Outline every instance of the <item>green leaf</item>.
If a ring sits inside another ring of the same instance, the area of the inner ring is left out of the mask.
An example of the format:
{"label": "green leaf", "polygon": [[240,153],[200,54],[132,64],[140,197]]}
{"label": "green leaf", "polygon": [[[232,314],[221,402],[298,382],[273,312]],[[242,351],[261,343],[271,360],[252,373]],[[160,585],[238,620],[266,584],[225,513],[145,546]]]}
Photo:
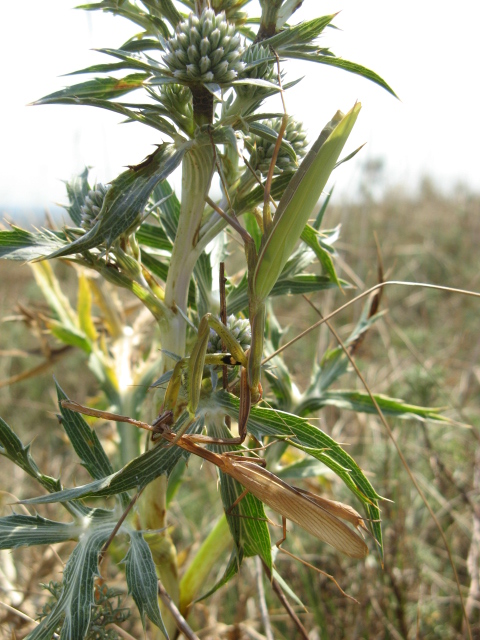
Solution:
{"label": "green leaf", "polygon": [[97,78],[81,83],[73,85],[64,89],[48,95],[33,103],[34,105],[57,104],[61,104],[66,100],[73,99],[78,104],[82,104],[82,98],[94,98],[107,100],[113,98],[118,97],[143,86],[151,74],[139,73],[129,75],[119,79],[113,77]]}
{"label": "green leaf", "polygon": [[59,406],[62,416],[62,426],[65,430],[72,445],[83,465],[94,479],[101,479],[108,475],[113,474],[113,469],[107,456],[95,432],[89,426],[80,413],[75,412],[66,408],[61,405],[61,400],[70,400],[61,388],[59,384],[55,381]]}
{"label": "green leaf", "polygon": [[162,632],[168,639],[168,635],[161,616],[158,599],[157,577],[156,570],[151,551],[142,534],[136,531],[130,531],[130,547],[124,559],[126,578],[129,591],[133,598],[140,613],[143,627],[145,631],[146,615]]}
{"label": "green leaf", "polygon": [[94,592],[94,580],[98,573],[98,555],[115,526],[114,521],[95,526],[85,530],[73,552],[68,560],[63,573],[63,589],[60,597],[49,614],[28,636],[28,640],[45,640],[51,637],[60,622],[62,622],[60,640],[67,640],[75,638],[81,639],[85,637],[90,623],[92,607],[95,603]]}
{"label": "green leaf", "polygon": [[151,13],[159,17],[161,16],[166,18],[175,29],[176,25],[183,19],[182,15],[179,13],[171,0],[143,0],[143,4],[145,4],[149,9]]}
{"label": "green leaf", "polygon": [[[237,499],[245,492],[245,488],[230,476],[219,471],[221,497],[230,531],[237,550],[237,557],[250,557],[259,555],[270,569],[272,568],[271,543],[264,506],[260,500],[248,492],[234,508],[233,506]],[[220,424],[211,422],[208,432],[212,437],[228,439],[232,437],[228,428],[224,424]],[[225,447],[213,445],[211,449],[218,453],[225,452]],[[228,451],[242,451],[240,446],[229,446]]]}
{"label": "green leaf", "polygon": [[178,132],[169,120],[163,118],[161,114],[165,114],[165,110],[154,105],[148,105],[144,106],[135,104],[131,105],[99,98],[91,97],[86,97],[78,98],[66,97],[56,102],[63,104],[90,106],[105,109],[125,116],[129,122],[135,121],[150,126],[163,133],[171,137],[176,137]]}
{"label": "green leaf", "polygon": [[319,198],[354,125],[361,106],[357,103],[345,117],[339,111],[325,128],[306,156],[283,194],[276,211],[272,228],[259,255],[253,279],[253,292],[258,301],[264,301],[270,293],[291,254]]}
{"label": "green leaf", "polygon": [[137,241],[140,245],[149,247],[164,251],[171,252],[172,248],[172,243],[168,238],[163,228],[157,225],[154,225],[145,223],[140,226],[135,235]]}
{"label": "green leaf", "polygon": [[160,34],[164,37],[169,37],[170,33],[167,24],[160,18],[152,12],[146,12],[143,8],[141,9],[130,2],[111,0],[104,0],[97,3],[91,3],[82,5],[76,8],[87,10],[102,10],[109,13],[123,17],[139,25],[145,29],[147,34],[152,34],[156,35]]}
{"label": "green leaf", "polygon": [[[246,195],[234,200],[233,207],[237,214],[240,215],[246,211],[250,211],[256,206],[264,201],[265,189],[265,182],[253,189]],[[286,171],[273,179],[271,190],[271,197],[275,200],[279,200],[282,196],[296,172]]]}
{"label": "green leaf", "polygon": [[322,33],[322,32],[331,22],[335,18],[336,14],[332,14],[313,19],[309,21],[304,21],[293,27],[286,28],[279,33],[269,38],[262,41],[262,46],[271,47],[281,56],[289,45],[298,45],[304,43],[309,43]]}
{"label": "green leaf", "polygon": [[[441,408],[423,407],[409,404],[400,399],[393,398],[380,394],[373,394],[380,408],[385,415],[406,419],[410,419],[415,418],[424,421],[426,420],[451,424],[452,422],[449,418],[441,414]],[[316,407],[328,405],[363,413],[378,414],[377,410],[368,394],[352,390],[341,390],[337,391],[329,391],[324,393],[318,398],[319,402]]]}
{"label": "green leaf", "polygon": [[80,272],[78,279],[77,314],[78,322],[80,328],[84,333],[89,341],[93,344],[98,338],[98,334],[96,330],[92,316],[92,296],[89,281],[83,272]]}
{"label": "green leaf", "polygon": [[10,516],[0,518],[0,549],[12,549],[21,546],[28,546],[57,543],[75,539],[83,532],[83,528],[73,523],[67,524],[46,519],[38,515],[32,516],[14,514]]}
{"label": "green leaf", "polygon": [[89,169],[85,168],[81,174],[75,177],[70,181],[65,182],[68,198],[71,205],[65,206],[65,207],[75,225],[80,227],[82,220],[81,207],[84,203],[87,195],[91,188],[88,182],[88,177]]}
{"label": "green leaf", "polygon": [[[249,130],[254,134],[274,144],[276,144],[278,137],[278,133],[272,128],[262,123],[258,122],[251,122],[249,126]],[[292,161],[296,162],[297,158],[296,154],[293,148],[290,143],[283,138],[281,144],[281,149],[286,152]]]}
{"label": "green leaf", "polygon": [[307,224],[301,234],[301,239],[313,250],[323,269],[327,275],[330,281],[334,282],[340,289],[341,287],[330,253],[322,247],[318,240],[318,233],[314,228]]}
{"label": "green leaf", "polygon": [[325,475],[326,469],[323,463],[316,459],[308,458],[304,458],[292,464],[275,471],[275,474],[282,479],[302,479],[321,476]]}
{"label": "green leaf", "polygon": [[292,48],[281,53],[287,57],[304,60],[332,66],[349,72],[362,77],[373,82],[389,92],[392,95],[397,98],[398,97],[391,87],[377,74],[371,70],[358,64],[334,56],[330,56],[319,54],[305,54]]}
{"label": "green leaf", "polygon": [[196,306],[198,311],[199,317],[202,317],[210,311],[212,298],[212,268],[209,254],[202,252],[194,268],[194,280],[196,287]]}
{"label": "green leaf", "polygon": [[[159,445],[136,458],[116,473],[82,486],[57,492],[47,496],[42,496],[21,501],[26,504],[40,504],[58,502],[63,502],[78,498],[91,497],[110,497],[133,489],[140,490],[159,476],[170,474],[179,459],[189,455],[179,447],[170,448],[163,446],[161,442]],[[198,420],[189,428],[188,433],[200,433],[203,426],[203,420]],[[179,419],[176,426],[181,427]]]}
{"label": "green leaf", "polygon": [[[329,278],[325,276],[308,275],[296,275],[289,277],[280,277],[270,292],[270,296],[276,296],[292,294],[304,294],[312,292],[337,288],[337,284]],[[236,314],[248,308],[249,301],[248,294],[248,289],[246,279],[241,281],[227,296],[227,306],[228,314]],[[350,286],[348,282],[340,280],[341,285],[347,288]]]}
{"label": "green leaf", "polygon": [[177,197],[168,181],[164,180],[154,188],[152,195],[153,201],[159,203],[158,207],[160,214],[160,219],[167,235],[172,244],[175,242],[180,212],[180,202]]}
{"label": "green leaf", "polygon": [[[350,455],[346,453],[338,443],[316,426],[311,425],[305,419],[292,414],[266,408],[252,407],[247,425],[248,431],[261,442],[265,436],[287,438],[291,445],[297,447],[322,462],[331,469],[343,480],[346,485],[362,502],[365,506],[374,536],[382,549],[382,536],[380,524],[380,514],[377,501],[381,498],[374,489],[368,479]],[[239,399],[222,391],[214,393],[215,402],[228,414],[238,420]]]}
{"label": "green leaf", "polygon": [[210,596],[230,581],[238,572],[243,560],[243,555],[241,552],[240,555],[235,547],[229,559],[227,566],[221,579],[207,592],[201,595],[196,601],[196,603]]}
{"label": "green leaf", "polygon": [[61,489],[61,485],[58,479],[42,474],[32,457],[30,453],[30,445],[24,446],[20,440],[1,417],[0,419],[0,455],[5,456],[21,468],[30,476],[38,481],[48,492],[56,492]]}
{"label": "green leaf", "polygon": [[88,354],[92,352],[92,344],[82,331],[74,327],[68,327],[56,320],[48,319],[46,321],[46,325],[51,334],[64,344],[76,347]]}
{"label": "green leaf", "polygon": [[164,143],[141,164],[130,168],[114,180],[105,197],[98,221],[92,229],[83,236],[67,246],[47,256],[48,259],[65,256],[85,251],[98,246],[104,242],[109,248],[117,238],[123,234],[130,232],[139,222],[147,201],[155,186],[175,170],[192,143],[188,141],[177,148],[170,144]]}
{"label": "green leaf", "polygon": [[31,233],[11,224],[13,231],[8,231],[0,230],[0,258],[4,258],[12,260],[29,261],[45,256],[65,244],[61,239],[50,233],[36,232],[38,233]]}

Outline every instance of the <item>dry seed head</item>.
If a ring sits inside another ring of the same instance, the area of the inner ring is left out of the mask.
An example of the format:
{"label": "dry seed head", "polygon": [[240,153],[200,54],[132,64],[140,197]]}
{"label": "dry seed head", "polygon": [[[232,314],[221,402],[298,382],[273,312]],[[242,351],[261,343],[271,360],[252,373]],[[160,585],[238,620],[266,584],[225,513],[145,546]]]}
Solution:
{"label": "dry seed head", "polygon": [[80,209],[81,213],[81,227],[87,231],[93,227],[98,220],[98,216],[103,205],[105,196],[110,186],[99,183],[91,190],[88,193],[83,204]]}
{"label": "dry seed head", "polygon": [[[257,170],[264,174],[268,173],[275,146],[273,142],[256,135],[248,135],[246,139],[247,146],[252,149],[251,154],[250,161],[255,170]],[[298,159],[304,158],[306,152],[306,148],[308,143],[306,134],[301,123],[297,122],[290,117],[283,138],[293,147]],[[294,163],[286,151],[281,148],[277,157],[275,173],[280,173],[284,171],[291,171],[296,170],[298,165]],[[264,124],[274,130],[278,133],[281,126],[281,118],[274,119],[263,121]]]}
{"label": "dry seed head", "polygon": [[226,84],[236,79],[246,65],[240,60],[243,52],[240,35],[235,32],[235,26],[227,22],[224,11],[216,15],[212,9],[205,9],[199,17],[192,13],[188,18],[177,26],[176,35],[165,42],[165,48],[166,52],[163,59],[175,78],[184,82],[193,84],[208,83]]}

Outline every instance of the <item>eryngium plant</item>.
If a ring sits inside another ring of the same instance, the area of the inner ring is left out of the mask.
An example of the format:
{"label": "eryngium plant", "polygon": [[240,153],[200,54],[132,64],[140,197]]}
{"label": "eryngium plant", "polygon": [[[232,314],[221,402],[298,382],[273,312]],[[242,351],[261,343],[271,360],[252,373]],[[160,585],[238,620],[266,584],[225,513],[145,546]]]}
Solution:
{"label": "eryngium plant", "polygon": [[[329,389],[348,369],[348,359],[341,347],[328,352],[314,366],[308,388],[300,393],[280,355],[262,377],[262,359],[280,346],[282,332],[269,302],[273,297],[317,292],[350,285],[335,274],[333,243],[339,232],[322,228],[324,206],[315,217],[314,210],[357,118],[361,105],[325,117],[326,123],[306,155],[306,137],[300,123],[282,111],[280,95],[298,82],[283,76],[289,58],[334,66],[362,76],[393,92],[374,72],[337,57],[316,42],[335,17],[328,15],[295,25],[287,24],[300,1],[262,0],[260,19],[243,11],[249,0],[115,2],[104,0],[83,7],[126,17],[136,24],[131,38],[118,48],[102,51],[115,60],[76,72],[102,75],[47,96],[35,104],[81,104],[107,109],[150,127],[165,138],[153,154],[104,185],[90,185],[87,171],[67,185],[69,223],[61,228],[29,232],[16,227],[0,233],[1,256],[30,263],[51,312],[24,311],[25,317],[57,342],[48,353],[58,355],[58,343],[82,350],[103,394],[91,410],[73,403],[57,383],[61,425],[92,481],[70,489],[38,469],[31,452],[6,423],[0,420],[0,453],[38,481],[48,494],[22,501],[31,505],[58,503],[68,512],[68,522],[15,513],[0,519],[0,548],[75,540],[77,544],[64,569],[62,587],[29,638],[85,638],[91,631],[100,561],[114,548],[123,565],[126,583],[145,625],[147,616],[161,635],[176,636],[180,616],[158,605],[158,580],[186,617],[194,601],[225,585],[239,570],[245,558],[259,555],[269,575],[275,570],[264,503],[350,557],[363,558],[369,548],[355,529],[371,529],[371,552],[383,553],[378,496],[367,477],[344,448],[306,418],[328,404],[365,412],[376,410],[367,394]],[[168,503],[187,473],[185,462],[191,455],[205,458],[217,466],[224,512],[180,575],[168,524]],[[351,507],[295,488],[276,477],[287,447],[297,464],[304,459],[302,477],[318,473],[319,464],[327,465],[342,480],[365,511],[363,516]],[[226,301],[219,302],[218,266],[232,249],[231,233],[240,238],[245,253],[243,277],[225,277]],[[109,459],[97,435],[80,415],[81,411],[116,421],[119,439],[118,453]],[[48,262],[54,258],[75,266],[78,277],[78,305],[74,310]],[[377,400],[390,414],[442,420],[437,412],[383,397]],[[346,344],[352,348],[379,315],[368,306]],[[145,312],[126,317],[113,289],[122,289],[138,300]],[[255,453],[246,461],[225,453],[237,449],[246,457],[252,444],[269,445],[278,441],[279,446]],[[224,558],[227,562],[222,579],[207,583],[210,569]],[[178,168],[183,173],[179,199],[166,179]],[[86,506],[85,498],[114,498],[114,507]],[[145,97],[129,103],[118,99],[140,89]],[[220,176],[221,196],[210,190],[215,173]],[[240,431],[234,446],[229,428],[233,422]],[[148,430],[146,446],[134,425]],[[206,450],[198,434],[214,438]],[[148,388],[155,389],[154,402],[146,402]],[[268,460],[268,470],[254,463]]]}

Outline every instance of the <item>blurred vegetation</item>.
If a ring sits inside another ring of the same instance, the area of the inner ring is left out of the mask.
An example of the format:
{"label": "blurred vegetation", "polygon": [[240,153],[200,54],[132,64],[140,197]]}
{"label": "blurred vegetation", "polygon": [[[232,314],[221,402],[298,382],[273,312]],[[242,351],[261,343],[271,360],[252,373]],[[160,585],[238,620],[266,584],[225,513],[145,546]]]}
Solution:
{"label": "blurred vegetation", "polygon": [[[467,589],[478,576],[478,559],[469,570],[468,557],[480,545],[478,493],[480,486],[480,457],[477,452],[480,430],[480,335],[478,331],[479,300],[425,289],[390,286],[385,290],[382,305],[389,312],[373,327],[355,357],[372,390],[422,405],[448,407],[445,414],[459,422],[457,426],[390,420],[394,434],[436,513],[449,540],[472,623],[473,637],[480,637],[479,594]],[[386,548],[383,572],[374,553],[368,557],[365,565],[344,558],[339,565],[335,551],[296,530],[287,548],[335,578],[359,604],[345,598],[331,581],[279,552],[276,562],[294,590],[303,593],[307,611],[294,607],[314,638],[460,638],[462,612],[452,572],[441,538],[401,464],[378,418],[328,407],[319,416],[323,429],[339,442],[349,442],[348,451],[371,476],[379,493],[389,500],[381,505]],[[480,235],[480,196],[461,186],[447,197],[427,178],[415,196],[394,188],[377,197],[371,185],[381,178],[381,163],[366,166],[360,199],[356,203],[338,202],[330,206],[325,215],[327,226],[342,225],[337,271],[361,290],[377,283],[377,236],[387,279],[427,282],[477,291],[479,287],[477,246]],[[43,305],[27,264],[21,267],[5,261],[0,264],[0,318],[0,402],[2,418],[15,425],[23,441],[32,441],[38,464],[68,485],[81,484],[86,477],[57,426],[55,391],[51,374],[60,378],[64,389],[75,388],[76,399],[89,399],[96,393],[96,385],[81,354],[70,353],[32,380],[4,386],[2,382],[35,366],[42,358],[38,350],[44,335],[35,340],[25,326],[27,307]],[[221,591],[197,605],[192,615],[201,638],[247,638],[259,619],[255,561],[244,562],[241,580],[233,579],[226,594]],[[0,600],[10,591],[8,599],[14,606],[37,606],[28,613],[35,618],[49,598],[37,583],[61,580],[63,545],[54,548],[25,548],[0,555]],[[197,459],[190,464],[183,487],[171,507],[173,534],[184,561],[222,507],[211,497],[217,489],[214,470],[207,485],[196,482]],[[324,326],[290,348],[285,355],[300,388],[308,382],[301,372],[309,369],[312,355],[335,343]],[[35,486],[15,465],[1,463],[0,482],[11,494],[0,493],[3,514],[9,514],[8,503],[31,494]],[[287,297],[275,300],[275,311],[282,324],[289,323],[288,340],[318,319],[307,303],[292,309]],[[266,583],[266,596],[278,639],[297,637],[287,616]],[[311,297],[325,315],[344,303],[348,296],[334,290]],[[350,307],[332,322],[346,338],[360,314],[360,307]],[[17,639],[25,636],[23,621],[0,607],[0,626],[10,639],[8,628],[15,624]],[[318,494],[336,480],[328,471],[308,484]],[[76,281],[73,269],[58,264],[56,268],[65,283]],[[142,630],[133,619],[122,626],[137,638]],[[338,500],[347,498],[347,491],[337,482],[334,489]],[[106,428],[100,433],[105,446],[115,435]],[[361,390],[361,384],[352,372],[349,386]],[[46,517],[54,517],[56,505],[47,505]],[[343,270],[343,259],[356,273]],[[310,347],[320,341],[320,350]]]}

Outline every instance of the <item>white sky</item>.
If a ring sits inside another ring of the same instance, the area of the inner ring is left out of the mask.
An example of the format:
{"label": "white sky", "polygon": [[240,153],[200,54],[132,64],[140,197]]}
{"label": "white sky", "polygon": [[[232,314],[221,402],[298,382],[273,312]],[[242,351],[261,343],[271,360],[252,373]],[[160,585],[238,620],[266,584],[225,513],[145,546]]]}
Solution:
{"label": "white sky", "polygon": [[[375,85],[353,75],[321,65],[305,64],[287,66],[289,80],[302,75],[306,77],[287,97],[288,112],[304,122],[313,139],[338,108],[347,111],[357,99],[364,105],[349,143],[348,152],[367,141],[364,151],[335,174],[336,196],[352,196],[365,160],[384,158],[388,183],[414,188],[425,173],[431,176],[446,190],[461,181],[477,192],[480,188],[478,149],[480,138],[480,120],[477,115],[479,98],[480,26],[480,0],[460,0],[454,3],[443,0],[306,0],[294,20],[341,11],[333,23],[342,31],[327,30],[322,42],[338,55],[373,69],[389,83],[401,98],[400,102]],[[72,0],[19,0],[3,4],[0,31],[2,46],[2,99],[0,103],[0,215],[13,208],[48,207],[65,199],[62,181],[81,171],[85,165],[94,167],[93,177],[102,182],[112,180],[127,165],[140,162],[162,138],[158,132],[139,124],[118,125],[122,117],[96,108],[71,106],[26,107],[29,102],[89,76],[64,78],[60,75],[100,62],[114,61],[90,49],[120,46],[136,29],[128,21],[95,12],[75,11]]]}

